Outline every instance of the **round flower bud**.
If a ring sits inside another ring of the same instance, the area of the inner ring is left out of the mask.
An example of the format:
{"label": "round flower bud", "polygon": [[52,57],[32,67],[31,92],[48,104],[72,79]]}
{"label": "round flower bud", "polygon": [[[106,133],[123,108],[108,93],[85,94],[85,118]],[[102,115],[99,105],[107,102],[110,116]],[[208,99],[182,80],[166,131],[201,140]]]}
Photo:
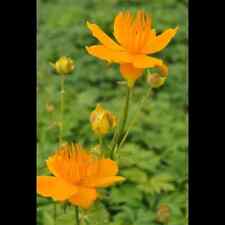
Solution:
{"label": "round flower bud", "polygon": [[156,222],[160,223],[161,224],[167,224],[169,221],[171,215],[171,211],[168,205],[164,204],[161,204],[158,209],[156,215]]}
{"label": "round flower bud", "polygon": [[75,66],[73,60],[71,58],[63,56],[64,57],[62,57],[58,60],[57,60],[55,64],[53,64],[51,63],[52,66],[58,74],[62,75],[66,75],[71,73],[74,70]]}
{"label": "round flower bud", "polygon": [[117,124],[117,118],[110,112],[106,110],[99,104],[95,107],[97,108],[91,113],[90,118],[90,122],[93,130],[95,134],[100,135],[98,136],[103,136],[107,134],[111,128],[114,128]]}
{"label": "round flower bud", "polygon": [[46,111],[49,113],[53,112],[55,109],[54,105],[53,104],[47,103],[46,106]]}
{"label": "round flower bud", "polygon": [[153,88],[158,88],[162,86],[165,82],[167,78],[165,77],[163,77],[156,73],[152,74],[148,74],[147,79],[147,83]]}

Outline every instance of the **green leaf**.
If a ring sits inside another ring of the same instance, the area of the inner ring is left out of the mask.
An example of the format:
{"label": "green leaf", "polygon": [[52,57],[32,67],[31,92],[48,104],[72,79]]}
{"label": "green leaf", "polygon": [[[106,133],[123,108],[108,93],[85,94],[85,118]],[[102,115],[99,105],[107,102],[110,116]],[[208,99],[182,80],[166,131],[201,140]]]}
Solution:
{"label": "green leaf", "polygon": [[136,168],[130,168],[128,169],[124,169],[121,171],[121,175],[125,177],[126,179],[131,181],[135,183],[144,183],[148,180],[146,172],[143,171],[143,170]]}
{"label": "green leaf", "polygon": [[124,184],[119,187],[121,188],[114,187],[112,188],[110,198],[110,202],[114,204],[117,204],[126,203],[133,206],[137,206],[139,205],[142,198],[142,193],[137,189],[136,185],[125,183]]}
{"label": "green leaf", "polygon": [[141,169],[145,170],[149,172],[154,172],[159,164],[160,164],[160,157],[157,155],[152,151],[148,150],[144,150],[142,149],[137,145],[129,143],[130,144],[126,144],[121,150],[120,148],[120,157],[119,162],[122,168],[125,167],[125,168],[133,166],[135,166]]}
{"label": "green leaf", "polygon": [[109,221],[109,214],[103,204],[99,201],[97,201],[90,209],[86,210],[82,210],[81,214],[83,218],[83,221],[87,223],[85,224],[96,225],[108,225]]}
{"label": "green leaf", "polygon": [[174,185],[170,182],[173,181],[173,177],[165,174],[166,175],[158,175],[153,177],[149,179],[146,183],[138,185],[138,188],[146,193],[153,194],[164,192],[174,191],[175,189]]}
{"label": "green leaf", "polygon": [[37,207],[42,207],[47,205],[54,204],[54,202],[50,199],[42,198],[38,197],[37,200]]}
{"label": "green leaf", "polygon": [[137,218],[135,222],[135,225],[147,225],[151,224],[152,225],[154,221],[155,217],[155,214],[151,211],[148,209],[139,209],[137,213]]}

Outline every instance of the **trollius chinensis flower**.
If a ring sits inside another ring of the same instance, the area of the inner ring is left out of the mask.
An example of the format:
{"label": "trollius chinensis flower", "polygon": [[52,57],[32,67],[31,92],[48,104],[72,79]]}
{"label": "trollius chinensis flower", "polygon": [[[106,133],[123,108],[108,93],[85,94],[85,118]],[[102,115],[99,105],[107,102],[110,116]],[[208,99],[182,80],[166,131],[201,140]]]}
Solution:
{"label": "trollius chinensis flower", "polygon": [[125,179],[122,177],[117,175],[119,169],[117,163],[114,161],[103,157],[97,159],[88,151],[84,149],[78,144],[65,144],[57,150],[55,154],[49,157],[47,161],[47,165],[49,170],[54,176],[37,176],[37,193],[44,197],[52,197],[54,201],[65,202],[67,201],[74,205],[84,208],[89,208],[94,202],[98,196],[96,188],[104,188],[112,185],[115,183],[123,181]]}
{"label": "trollius chinensis flower", "polygon": [[114,36],[116,41],[112,40],[109,36],[104,33],[98,25],[88,22],[87,21],[87,25],[93,36],[99,40],[100,44],[91,46],[86,48],[89,54],[94,56],[100,59],[105,60],[111,63],[118,63],[120,66],[120,70],[122,77],[128,81],[128,85],[133,86],[134,82],[143,74],[144,69],[149,68],[158,67],[162,67],[164,63],[162,60],[148,55],[151,55],[160,51],[166,47],[171,40],[175,35],[178,28],[170,28],[166,30],[161,34],[157,35],[154,29],[152,29],[152,21],[149,15],[142,11],[138,11],[135,17],[129,12],[120,12],[116,17],[114,21]]}

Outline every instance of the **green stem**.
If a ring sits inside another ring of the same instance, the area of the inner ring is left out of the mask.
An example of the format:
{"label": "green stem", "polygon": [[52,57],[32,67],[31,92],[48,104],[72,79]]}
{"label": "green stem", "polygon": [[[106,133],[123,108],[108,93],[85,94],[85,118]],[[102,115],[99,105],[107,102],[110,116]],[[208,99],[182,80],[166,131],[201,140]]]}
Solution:
{"label": "green stem", "polygon": [[99,138],[100,152],[101,157],[103,155],[104,155],[103,151],[104,153],[104,149],[103,145],[104,145],[103,141],[103,137],[101,136],[97,137]]}
{"label": "green stem", "polygon": [[102,149],[103,144],[103,140],[102,136],[99,136],[99,144]]}
{"label": "green stem", "polygon": [[122,122],[121,129],[119,133],[119,137],[118,144],[120,143],[121,139],[121,138],[123,135],[124,131],[128,116],[129,104],[131,90],[128,86],[127,91],[127,95],[125,103],[124,113]]}
{"label": "green stem", "polygon": [[63,206],[63,209],[65,215],[67,209],[67,205],[66,202]]}
{"label": "green stem", "polygon": [[121,141],[118,147],[118,149],[120,149],[125,141],[127,137],[130,130],[133,126],[137,120],[141,111],[142,108],[146,100],[147,100],[151,93],[152,89],[150,87],[146,95],[143,97],[141,102],[139,103],[141,104],[138,104],[136,111],[134,114],[135,116],[128,126],[128,128]]}
{"label": "green stem", "polygon": [[53,206],[54,208],[53,207],[54,212],[53,216],[54,218],[54,224],[56,225],[57,211],[57,206],[55,202]]}
{"label": "green stem", "polygon": [[76,224],[74,225],[80,225],[79,214],[79,207],[77,206],[75,206],[75,216]]}
{"label": "green stem", "polygon": [[65,92],[64,87],[64,77],[62,74],[61,78],[60,87],[60,124],[59,128],[60,126],[59,137],[59,145],[61,145],[63,141],[63,136],[64,120],[63,122],[64,118],[64,90]]}
{"label": "green stem", "polygon": [[120,143],[123,137],[124,132],[128,116],[129,106],[131,92],[131,88],[129,87],[127,87],[127,92],[126,96],[125,101],[124,109],[121,121],[118,132],[115,137],[115,139],[113,143],[111,154],[112,159],[114,157],[114,153],[116,148]]}

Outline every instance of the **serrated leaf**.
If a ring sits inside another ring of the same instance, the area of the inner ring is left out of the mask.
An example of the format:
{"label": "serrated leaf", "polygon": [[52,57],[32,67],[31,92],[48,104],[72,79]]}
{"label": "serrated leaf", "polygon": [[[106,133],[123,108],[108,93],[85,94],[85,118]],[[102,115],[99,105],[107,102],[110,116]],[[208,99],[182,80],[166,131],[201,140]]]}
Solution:
{"label": "serrated leaf", "polygon": [[150,211],[152,210],[146,209],[148,210],[144,209],[139,209],[137,213],[137,218],[135,222],[135,225],[146,225],[153,224],[153,223],[155,216],[154,212]]}
{"label": "serrated leaf", "polygon": [[138,185],[138,188],[146,193],[153,194],[158,194],[162,192],[166,192],[173,191],[175,188],[171,181],[173,181],[173,178],[169,175],[157,175],[159,176],[155,176],[149,179],[146,183]]}
{"label": "serrated leaf", "polygon": [[131,168],[127,169],[121,170],[121,175],[125,177],[126,179],[131,181],[135,183],[145,183],[147,180],[147,176],[146,172],[143,171],[143,170],[136,168]]}
{"label": "serrated leaf", "polygon": [[104,206],[101,202],[97,201],[91,208],[86,211],[83,211],[84,220],[88,223],[86,224],[97,225],[108,225],[109,221],[109,214]]}
{"label": "serrated leaf", "polygon": [[111,190],[111,192],[110,199],[111,203],[115,204],[126,203],[132,205],[139,205],[142,198],[142,193],[136,187],[136,185],[130,184],[124,184],[120,186],[120,188],[113,187]]}
{"label": "serrated leaf", "polygon": [[42,224],[45,225],[45,224],[48,225],[55,225],[55,222],[53,217],[49,212],[45,211],[43,211]]}
{"label": "serrated leaf", "polygon": [[135,166],[141,169],[143,169],[149,172],[154,172],[157,166],[159,165],[160,161],[160,157],[156,155],[153,151],[140,149],[137,145],[128,143],[130,144],[126,144],[120,151],[120,158],[119,160],[121,167],[130,167]]}

